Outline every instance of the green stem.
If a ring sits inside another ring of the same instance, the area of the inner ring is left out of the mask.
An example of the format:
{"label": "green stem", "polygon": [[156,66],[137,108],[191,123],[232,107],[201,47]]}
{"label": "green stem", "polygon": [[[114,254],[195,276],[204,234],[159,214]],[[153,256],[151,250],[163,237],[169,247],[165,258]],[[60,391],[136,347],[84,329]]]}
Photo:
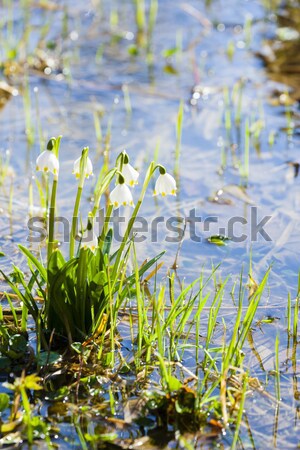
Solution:
{"label": "green stem", "polygon": [[69,256],[71,260],[74,256],[75,242],[75,238],[76,228],[79,210],[82,193],[83,188],[86,175],[86,167],[89,148],[85,147],[82,151],[82,155],[80,161],[80,175],[74,207],[72,219],[72,225],[70,237]]}
{"label": "green stem", "polygon": [[101,183],[98,188],[96,188],[94,195],[95,199],[94,201],[94,205],[91,213],[90,216],[94,219],[98,210],[101,198],[103,194],[107,189],[112,180],[116,174],[117,168],[112,168],[106,175]]}
{"label": "green stem", "polygon": [[77,293],[76,304],[77,302],[76,308],[78,312],[78,315],[81,319],[81,331],[84,331],[84,333],[87,333],[85,322],[85,312],[87,308],[86,302],[87,294],[86,296],[87,286],[86,278],[87,276],[87,249],[80,249],[79,260],[77,271]]}
{"label": "green stem", "polygon": [[27,419],[27,437],[29,445],[32,445],[33,441],[33,430],[31,422],[31,410],[30,405],[26,391],[27,390],[23,387],[20,388],[20,393],[21,393],[23,405]]}
{"label": "green stem", "polygon": [[105,214],[104,222],[101,234],[100,241],[100,246],[99,244],[100,249],[102,249],[108,230],[110,218],[113,210],[113,205],[110,204],[107,209],[106,216]]}
{"label": "green stem", "polygon": [[75,237],[77,221],[82,192],[83,187],[79,185],[77,191],[76,199],[74,207],[73,215],[72,220],[72,225],[70,238],[70,242],[69,255],[70,259],[73,258],[74,254],[75,244]]}
{"label": "green stem", "polygon": [[[49,234],[48,243],[47,260],[48,265],[49,261],[54,249],[54,237],[55,219],[56,197],[57,192],[58,174],[55,174],[53,180],[51,196],[49,214]],[[59,153],[60,142],[62,136],[58,136],[57,138],[53,138],[49,141],[48,146],[52,142],[54,146],[53,151],[58,159]],[[48,179],[47,181],[47,199],[48,197]]]}
{"label": "green stem", "polygon": [[128,224],[125,233],[118,251],[113,269],[112,275],[112,279],[115,285],[117,280],[116,276],[119,271],[119,267],[122,254],[126,245],[137,215],[140,208],[144,199],[145,194],[150,181],[156,169],[161,166],[155,164],[154,162],[151,162],[146,175],[141,193]]}
{"label": "green stem", "polygon": [[55,216],[56,196],[57,190],[57,186],[58,180],[56,176],[53,181],[51,196],[50,208],[49,213],[49,234],[48,243],[47,262],[49,263],[50,258],[53,252],[54,246],[54,236]]}

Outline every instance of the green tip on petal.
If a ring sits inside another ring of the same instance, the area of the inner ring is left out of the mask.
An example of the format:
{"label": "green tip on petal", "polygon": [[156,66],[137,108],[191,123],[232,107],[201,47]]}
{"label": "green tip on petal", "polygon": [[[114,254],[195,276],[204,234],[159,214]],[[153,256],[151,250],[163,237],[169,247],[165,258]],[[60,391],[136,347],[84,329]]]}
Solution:
{"label": "green tip on petal", "polygon": [[47,146],[47,150],[52,151],[54,149],[56,140],[55,138],[51,138],[48,142]]}
{"label": "green tip on petal", "polygon": [[127,153],[126,152],[125,150],[124,152],[123,155],[124,153],[124,158],[123,162],[124,164],[128,164],[129,162],[129,157]]}
{"label": "green tip on petal", "polygon": [[125,184],[125,180],[124,176],[120,173],[118,179],[118,183],[122,185],[123,184]]}

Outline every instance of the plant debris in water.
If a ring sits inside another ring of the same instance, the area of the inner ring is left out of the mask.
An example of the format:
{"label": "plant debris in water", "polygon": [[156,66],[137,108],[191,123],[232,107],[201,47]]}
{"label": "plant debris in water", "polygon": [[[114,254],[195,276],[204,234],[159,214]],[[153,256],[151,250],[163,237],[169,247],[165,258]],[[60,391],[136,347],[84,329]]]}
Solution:
{"label": "plant debris in water", "polygon": [[[258,53],[265,63],[270,77],[274,80],[291,87],[292,89],[290,96],[293,100],[300,101],[300,24],[299,1],[294,1],[295,4],[285,5],[284,9],[278,11],[277,15],[278,25],[276,36],[272,39],[266,41],[263,48],[263,51]],[[283,100],[288,105],[288,97]]]}

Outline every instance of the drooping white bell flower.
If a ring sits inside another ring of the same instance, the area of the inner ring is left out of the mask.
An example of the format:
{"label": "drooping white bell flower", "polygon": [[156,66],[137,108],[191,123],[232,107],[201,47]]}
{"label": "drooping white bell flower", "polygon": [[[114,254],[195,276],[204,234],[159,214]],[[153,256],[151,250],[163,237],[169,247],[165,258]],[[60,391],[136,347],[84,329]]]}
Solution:
{"label": "drooping white bell flower", "polygon": [[82,248],[86,249],[88,248],[94,252],[95,250],[98,246],[98,240],[96,234],[90,229],[86,229],[88,230],[85,230],[82,236],[81,245]]}
{"label": "drooping white bell flower", "polygon": [[[90,177],[88,176],[93,176],[93,166],[91,161],[89,157],[87,157],[85,171],[85,177],[88,178]],[[77,177],[75,178],[80,178],[80,163],[81,157],[79,157],[79,158],[75,160],[72,173]]]}
{"label": "drooping white bell flower", "polygon": [[134,169],[132,165],[128,163],[124,163],[122,169],[122,175],[124,176],[125,182],[128,185],[132,187],[137,184],[137,180],[139,176],[139,175],[138,171]]}
{"label": "drooping white bell flower", "polygon": [[156,182],[154,191],[153,196],[160,194],[163,196],[170,195],[176,195],[176,191],[177,189],[175,180],[170,174],[166,173],[163,174],[161,173],[158,178]]}
{"label": "drooping white bell flower", "polygon": [[59,163],[58,159],[53,152],[53,151],[49,150],[45,150],[37,157],[36,162],[36,169],[37,171],[50,172],[54,174],[54,175],[58,175],[59,169]]}
{"label": "drooping white bell flower", "polygon": [[133,199],[131,192],[127,185],[124,183],[120,184],[116,184],[118,185],[112,190],[109,197],[110,201],[110,205],[111,203],[115,209],[119,208],[121,205],[126,206],[134,206]]}

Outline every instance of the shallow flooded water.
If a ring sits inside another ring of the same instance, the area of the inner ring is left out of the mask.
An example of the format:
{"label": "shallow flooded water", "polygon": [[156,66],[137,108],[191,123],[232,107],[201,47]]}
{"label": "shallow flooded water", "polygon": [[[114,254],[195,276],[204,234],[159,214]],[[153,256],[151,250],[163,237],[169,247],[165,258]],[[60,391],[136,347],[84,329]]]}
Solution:
{"label": "shallow flooded water", "polygon": [[[17,0],[5,9],[5,2],[0,7],[0,17],[13,14],[13,32],[3,23],[1,32],[8,44],[1,49],[1,61],[7,61],[7,51],[25,39],[24,30],[30,31],[29,41],[20,48],[19,65],[9,61],[4,68],[7,94],[0,92],[0,99],[5,98],[0,114],[2,167],[1,182],[0,248],[7,256],[1,259],[1,269],[9,270],[13,261],[20,261],[16,244],[28,242],[28,227],[31,187],[33,191],[33,216],[40,206],[35,181],[35,159],[50,137],[62,134],[58,213],[67,218],[71,218],[76,187],[72,173],[73,164],[84,146],[89,146],[95,174],[101,169],[104,158],[112,163],[125,147],[135,166],[143,173],[148,162],[155,157],[172,172],[177,166],[178,195],[157,200],[149,190],[141,211],[141,231],[137,229],[137,253],[140,263],[165,249],[164,263],[158,274],[163,281],[176,261],[179,280],[189,282],[221,263],[217,277],[224,279],[229,274],[233,275],[230,286],[239,279],[242,268],[246,281],[251,260],[253,280],[260,281],[271,264],[268,288],[258,309],[257,325],[249,337],[245,365],[264,387],[264,392],[257,388],[247,399],[245,407],[247,414],[242,426],[240,448],[295,448],[299,441],[299,358],[296,365],[297,343],[289,341],[286,331],[287,296],[290,291],[293,306],[298,292],[300,211],[299,180],[299,88],[293,93],[299,79],[299,62],[291,69],[279,60],[287,45],[291,60],[296,54],[300,29],[295,10],[299,16],[299,3],[295,1],[289,8],[262,1],[218,0],[208,2],[159,0],[157,18],[148,54],[138,46],[133,1],[85,1],[77,0],[60,2],[39,2],[29,7],[27,20]],[[76,448],[81,445],[71,411],[63,402],[53,404],[49,400],[40,410],[51,422],[60,423],[59,444],[63,448]],[[117,428],[118,444],[127,449],[130,441],[151,434],[151,417],[148,425]],[[98,434],[116,431],[115,425],[107,423],[105,411],[101,411],[101,419],[96,419],[95,409],[90,416],[82,417],[81,428]],[[282,403],[275,409],[274,347],[277,334],[279,341]],[[228,288],[222,304],[221,316],[234,323],[236,309]],[[111,381],[99,375],[93,386],[98,405],[101,395],[107,401]],[[225,435],[208,441],[198,441],[198,448],[231,448]],[[183,106],[182,142],[176,158],[176,123],[181,101]],[[158,434],[148,448],[175,448],[175,442]],[[86,181],[84,214],[88,213],[96,177]],[[25,64],[22,56],[36,47],[40,48],[39,57]],[[193,349],[185,354],[184,366],[193,369],[196,365]],[[116,392],[116,418],[123,415],[121,394]],[[219,235],[228,237],[224,245],[216,245],[207,239]],[[124,323],[121,327],[125,355],[129,331]],[[220,319],[220,329],[213,345],[221,345],[223,331]],[[87,393],[83,391],[78,407],[87,404]],[[61,247],[64,252],[63,232],[61,228]],[[157,374],[153,371],[153,383],[157,383]],[[178,237],[184,228],[183,242]],[[134,383],[128,374],[127,384]],[[27,243],[38,250],[38,244]],[[134,195],[138,199],[139,184]]]}

